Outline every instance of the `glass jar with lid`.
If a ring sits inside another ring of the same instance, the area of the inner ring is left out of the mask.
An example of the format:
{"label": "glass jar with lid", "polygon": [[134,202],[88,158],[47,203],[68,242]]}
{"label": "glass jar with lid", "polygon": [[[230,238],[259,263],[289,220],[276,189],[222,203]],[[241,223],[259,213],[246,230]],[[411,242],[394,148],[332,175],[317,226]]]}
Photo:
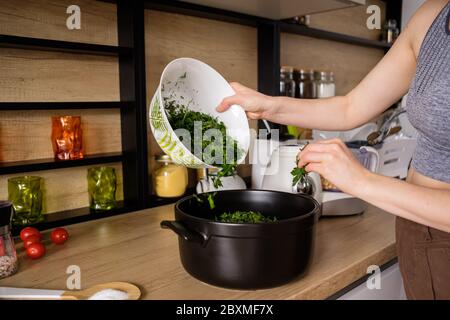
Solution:
{"label": "glass jar with lid", "polygon": [[296,84],[294,78],[294,68],[290,66],[282,66],[280,70],[280,95],[282,96],[295,97],[296,88]]}
{"label": "glass jar with lid", "polygon": [[13,213],[13,206],[11,202],[7,201],[0,201],[0,279],[10,276],[17,272],[18,266],[18,261],[15,248],[13,239],[11,233],[11,220]]}
{"label": "glass jar with lid", "polygon": [[186,167],[173,163],[172,159],[167,155],[161,155],[156,157],[156,161],[162,165],[162,166],[155,171],[154,176],[154,182],[155,192],[157,196],[161,197],[165,197],[169,198],[182,196],[186,191],[188,183],[188,172]]}
{"label": "glass jar with lid", "polygon": [[330,71],[315,71],[314,74],[314,78],[316,83],[317,89],[317,98],[324,98],[331,97],[335,96],[335,92],[334,73]]}
{"label": "glass jar with lid", "polygon": [[317,98],[317,91],[316,84],[314,80],[314,71],[310,69],[300,69],[295,71],[294,76],[295,81],[296,79],[297,86],[296,98],[312,99]]}

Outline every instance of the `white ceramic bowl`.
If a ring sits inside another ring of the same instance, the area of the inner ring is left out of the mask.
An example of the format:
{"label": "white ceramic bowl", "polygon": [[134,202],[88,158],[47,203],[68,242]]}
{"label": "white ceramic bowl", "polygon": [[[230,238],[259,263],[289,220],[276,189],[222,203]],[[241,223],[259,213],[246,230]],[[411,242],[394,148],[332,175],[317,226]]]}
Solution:
{"label": "white ceramic bowl", "polygon": [[201,160],[188,150],[179,139],[173,130],[164,111],[164,98],[170,97],[170,100],[174,100],[178,103],[188,106],[190,110],[203,112],[216,117],[225,124],[228,134],[237,141],[238,145],[243,151],[242,156],[237,161],[238,165],[244,161],[250,145],[250,133],[246,115],[242,107],[235,105],[225,112],[219,114],[215,109],[224,98],[235,93],[227,81],[215,70],[206,64],[198,60],[190,58],[179,58],[169,63],[165,68],[161,76],[160,83],[151,101],[149,115],[150,127],[157,142],[164,152],[170,156],[176,163],[192,168],[212,167]]}

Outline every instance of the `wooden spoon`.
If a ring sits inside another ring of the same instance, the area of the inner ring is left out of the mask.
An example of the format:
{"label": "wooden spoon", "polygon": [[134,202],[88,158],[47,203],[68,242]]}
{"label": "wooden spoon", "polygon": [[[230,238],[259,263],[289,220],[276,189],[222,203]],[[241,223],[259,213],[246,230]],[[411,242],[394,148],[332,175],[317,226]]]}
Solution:
{"label": "wooden spoon", "polygon": [[5,287],[0,287],[0,299],[49,299],[72,300],[86,300],[97,292],[107,289],[113,289],[122,291],[128,293],[128,300],[138,300],[141,294],[140,289],[135,285],[125,282],[109,282],[102,284],[96,285],[83,290],[73,291],[51,290],[19,288]]}

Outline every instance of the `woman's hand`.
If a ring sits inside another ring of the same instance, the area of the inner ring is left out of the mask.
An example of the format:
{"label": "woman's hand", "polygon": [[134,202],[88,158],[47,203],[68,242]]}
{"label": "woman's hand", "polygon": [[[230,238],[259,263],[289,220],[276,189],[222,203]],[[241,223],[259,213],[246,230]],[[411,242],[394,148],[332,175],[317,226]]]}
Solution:
{"label": "woman's hand", "polygon": [[219,112],[223,112],[227,110],[230,106],[236,104],[241,106],[246,111],[248,119],[266,119],[270,120],[272,115],[277,112],[277,105],[274,98],[270,96],[265,95],[235,82],[230,83],[230,84],[237,94],[224,98],[216,110]]}
{"label": "woman's hand", "polygon": [[333,139],[329,140],[323,140],[308,144],[298,155],[299,159],[298,167],[306,166],[305,169],[309,172],[315,172],[319,174],[336,186],[342,191],[354,195],[362,189],[367,183],[371,172],[364,168],[342,141],[338,139]]}

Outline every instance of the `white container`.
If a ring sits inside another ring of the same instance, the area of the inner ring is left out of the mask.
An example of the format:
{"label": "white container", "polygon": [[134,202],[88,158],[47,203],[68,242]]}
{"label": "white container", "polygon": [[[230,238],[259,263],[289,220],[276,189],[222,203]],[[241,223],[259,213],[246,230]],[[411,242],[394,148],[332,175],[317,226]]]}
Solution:
{"label": "white container", "polygon": [[165,113],[164,98],[168,98],[186,106],[191,110],[206,113],[216,117],[226,125],[228,135],[238,142],[239,147],[244,151],[237,163],[243,163],[249,148],[250,140],[250,135],[247,117],[242,107],[235,105],[225,112],[221,113],[217,112],[216,108],[225,97],[235,94],[228,82],[215,70],[206,64],[198,60],[190,58],[179,58],[169,63],[165,68],[161,76],[160,83],[153,97],[150,105],[149,116],[150,127],[157,142],[164,152],[170,156],[175,163],[191,168],[214,167],[205,163],[184,146],[172,128]]}

